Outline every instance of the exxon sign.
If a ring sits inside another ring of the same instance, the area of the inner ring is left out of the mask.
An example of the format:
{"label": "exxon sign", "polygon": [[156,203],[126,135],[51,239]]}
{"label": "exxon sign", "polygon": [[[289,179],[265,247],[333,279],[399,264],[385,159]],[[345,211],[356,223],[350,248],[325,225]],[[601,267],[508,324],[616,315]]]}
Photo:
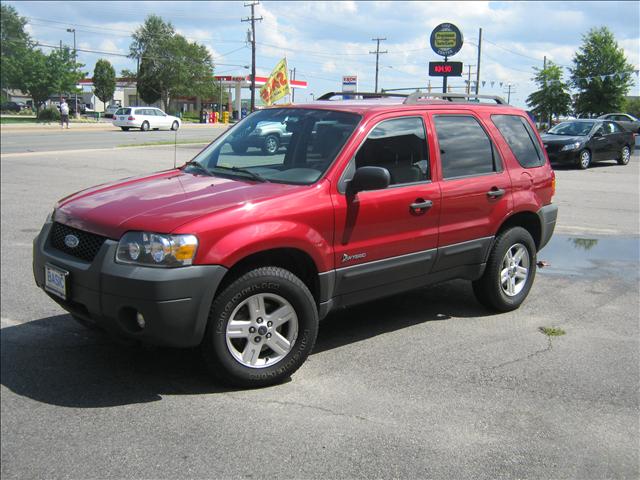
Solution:
{"label": "exxon sign", "polygon": [[[358,92],[357,83],[357,76],[352,75],[350,76],[342,76],[342,92]],[[345,96],[342,98],[346,99],[351,98],[350,96]]]}

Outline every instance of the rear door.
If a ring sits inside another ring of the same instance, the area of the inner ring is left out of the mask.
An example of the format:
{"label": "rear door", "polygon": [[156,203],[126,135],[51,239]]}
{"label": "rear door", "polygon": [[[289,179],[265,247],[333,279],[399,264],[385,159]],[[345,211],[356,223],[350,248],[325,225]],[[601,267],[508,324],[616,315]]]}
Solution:
{"label": "rear door", "polygon": [[441,179],[442,202],[440,215],[439,246],[438,260],[433,270],[438,271],[456,267],[479,264],[484,262],[497,227],[506,216],[511,209],[511,180],[504,168],[499,154],[480,119],[471,112],[432,111],[429,115],[437,143],[437,157]]}
{"label": "rear door", "polygon": [[371,126],[363,142],[342,175],[341,182],[350,180],[358,167],[375,166],[386,168],[390,172],[391,183],[387,189],[359,192],[355,195],[340,193],[334,195],[335,227],[334,245],[336,273],[336,295],[343,295],[425,276],[435,259],[440,207],[440,192],[438,183],[432,181],[433,175],[426,138],[424,118],[421,113],[384,115]]}

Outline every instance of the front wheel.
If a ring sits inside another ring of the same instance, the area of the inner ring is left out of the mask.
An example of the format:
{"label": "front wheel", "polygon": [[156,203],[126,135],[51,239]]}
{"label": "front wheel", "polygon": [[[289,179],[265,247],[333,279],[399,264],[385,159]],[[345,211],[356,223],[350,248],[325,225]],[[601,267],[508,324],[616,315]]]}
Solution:
{"label": "front wheel", "polygon": [[579,155],[577,164],[579,169],[585,170],[588,169],[591,163],[591,152],[588,150],[582,150]]}
{"label": "front wheel", "polygon": [[171,130],[175,131],[178,130],[179,126],[179,125],[178,121],[174,121],[171,127]]}
{"label": "front wheel", "polygon": [[629,146],[625,145],[622,149],[620,155],[620,156],[617,160],[618,164],[621,165],[627,165],[629,162],[631,154]]}
{"label": "front wheel", "polygon": [[304,362],[314,346],[318,329],[318,315],[314,299],[306,285],[289,271],[275,267],[266,267],[253,270],[239,278],[224,290],[215,300],[210,311],[207,328],[201,346],[204,361],[211,373],[226,383],[243,388],[262,387],[279,383],[293,374]]}
{"label": "front wheel", "polygon": [[488,260],[484,274],[481,278],[473,282],[473,290],[478,301],[489,308],[504,312],[516,309],[520,306],[527,296],[532,286],[536,271],[536,246],[529,232],[521,227],[514,227],[501,233],[496,239]]}

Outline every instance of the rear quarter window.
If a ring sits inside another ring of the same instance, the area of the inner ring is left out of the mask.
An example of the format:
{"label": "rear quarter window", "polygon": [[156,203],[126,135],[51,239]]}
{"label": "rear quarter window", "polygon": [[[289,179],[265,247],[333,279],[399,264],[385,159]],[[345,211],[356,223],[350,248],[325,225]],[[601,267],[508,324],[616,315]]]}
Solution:
{"label": "rear quarter window", "polygon": [[529,168],[538,167],[544,164],[544,156],[536,136],[528,122],[524,118],[517,115],[492,115],[491,119],[509,146],[512,152],[520,165],[525,168]]}

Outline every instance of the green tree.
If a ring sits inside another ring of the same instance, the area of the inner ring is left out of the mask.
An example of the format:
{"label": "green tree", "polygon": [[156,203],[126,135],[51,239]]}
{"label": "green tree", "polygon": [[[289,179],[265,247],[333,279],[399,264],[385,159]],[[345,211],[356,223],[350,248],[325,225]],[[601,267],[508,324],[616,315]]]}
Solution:
{"label": "green tree", "polygon": [[79,69],[83,66],[75,62],[74,55],[68,47],[61,50],[55,49],[48,56],[36,49],[30,50],[24,55],[22,68],[23,78],[20,85],[20,89],[29,94],[32,98],[35,106],[38,111],[43,103],[53,94],[69,94],[77,91],[77,83],[85,75]]}
{"label": "green tree", "polygon": [[94,94],[106,105],[113,97],[116,85],[116,80],[115,69],[108,60],[103,59],[99,59],[96,63],[93,76]]}
{"label": "green tree", "polygon": [[159,16],[151,15],[146,19],[144,24],[132,35],[133,40],[130,46],[130,57],[138,59],[140,63],[137,76],[139,96],[149,104],[161,99],[166,111],[171,99],[181,95],[196,96],[212,96],[215,91],[213,72],[214,67],[212,59],[206,47],[195,42],[190,42],[176,32],[170,22],[165,22]]}
{"label": "green tree", "polygon": [[539,89],[528,96],[526,101],[528,106],[532,108],[534,114],[538,117],[548,121],[552,115],[558,117],[562,115],[566,115],[570,112],[571,102],[571,97],[568,91],[568,85],[563,82],[562,68],[550,61],[544,69],[533,68],[537,72],[533,78]]}
{"label": "green tree", "polygon": [[0,8],[0,85],[3,90],[9,88],[20,88],[21,79],[23,78],[22,69],[25,57],[33,48],[33,43],[29,35],[25,32],[24,28],[27,22],[23,17],[19,16],[14,7],[2,4]]}
{"label": "green tree", "polygon": [[572,84],[578,91],[575,98],[575,113],[598,114],[619,111],[623,104],[624,98],[632,83],[632,76],[633,68],[628,62],[621,47],[619,47],[612,32],[606,26],[598,29],[591,29],[583,38],[583,43],[573,58],[574,67],[570,69]]}
{"label": "green tree", "polygon": [[640,118],[640,97],[632,97],[634,98],[627,97],[625,100],[622,111],[631,115],[637,118]]}

